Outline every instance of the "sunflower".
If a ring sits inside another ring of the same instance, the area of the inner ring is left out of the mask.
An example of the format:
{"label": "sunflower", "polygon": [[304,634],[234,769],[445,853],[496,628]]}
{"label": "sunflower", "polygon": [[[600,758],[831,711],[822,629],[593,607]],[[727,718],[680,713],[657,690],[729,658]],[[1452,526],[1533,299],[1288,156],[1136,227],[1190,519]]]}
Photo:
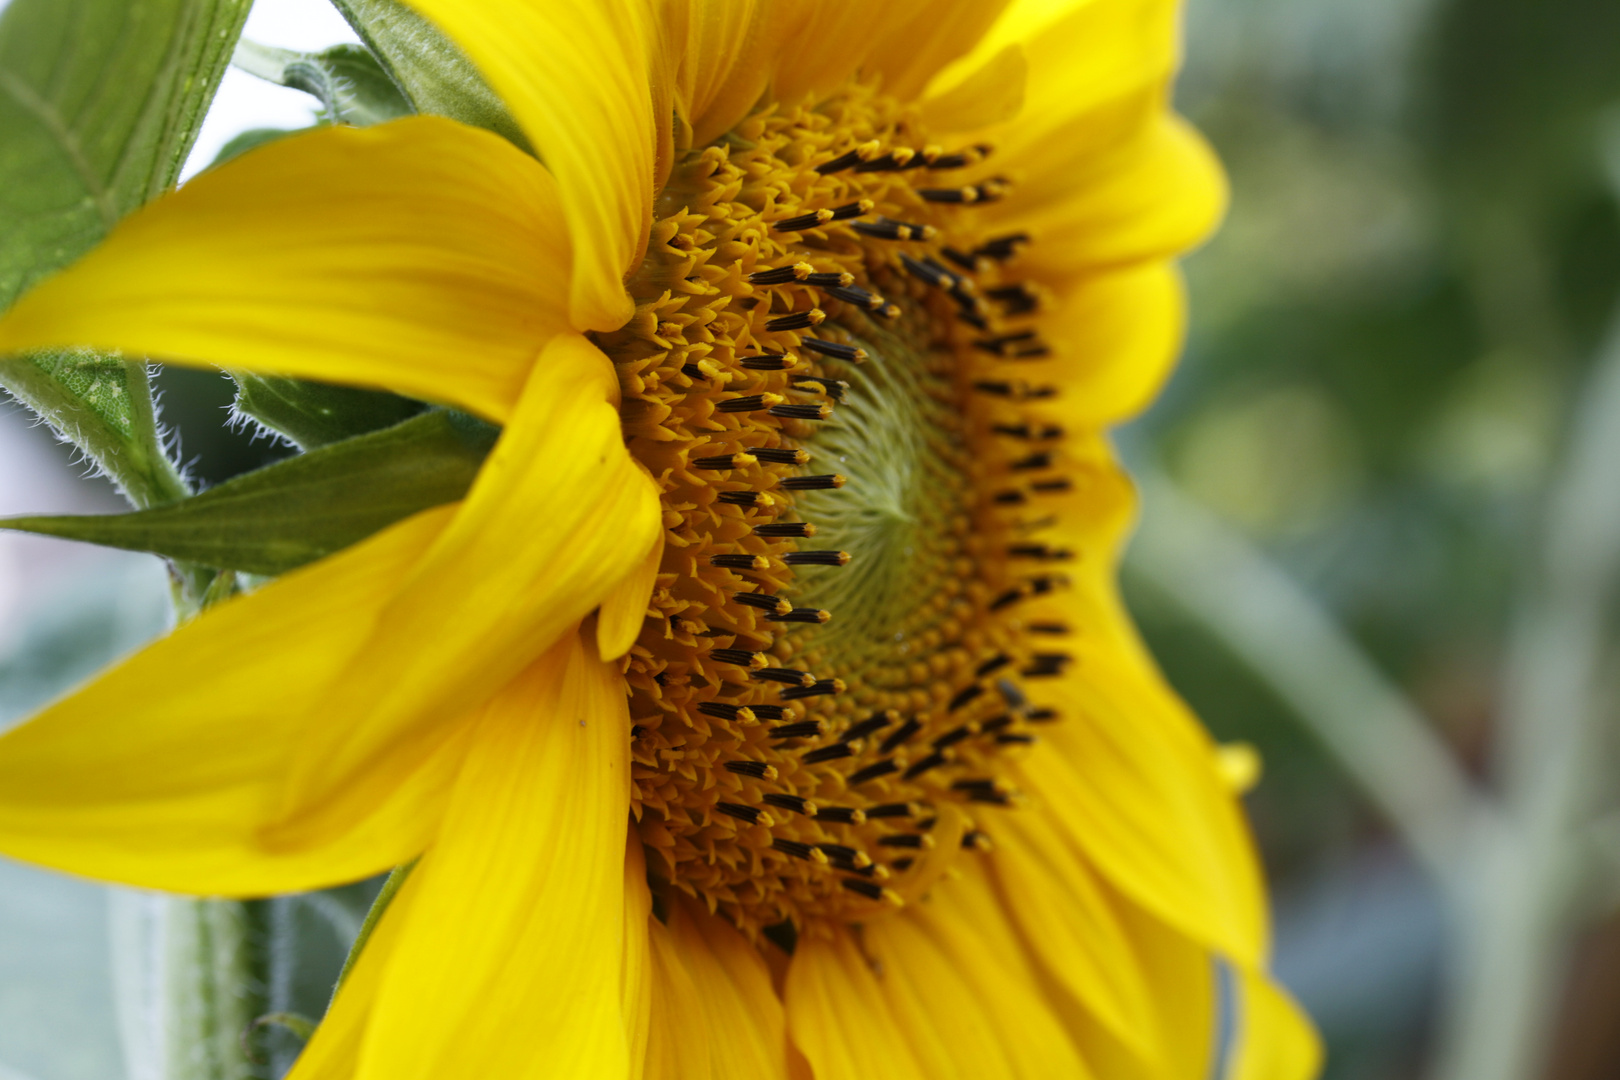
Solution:
{"label": "sunflower", "polygon": [[78,874],[186,893],[251,897],[352,881],[420,857],[298,1064],[297,1077],[1205,1077],[1219,1043],[1219,969],[1239,991],[1234,1076],[1286,1080],[1315,1071],[1314,1036],[1265,974],[1265,913],[1257,868],[1219,754],[1156,673],[1114,593],[1114,561],[1134,503],[1102,432],[1148,400],[1178,349],[1182,299],[1171,259],[1209,230],[1224,197],[1219,169],[1198,137],[1166,107],[1178,13],[1167,0],[637,3],[632,0],[414,0],[480,67],[522,126],[535,155],[487,132],[432,116],[300,135],[245,155],[144,208],[83,261],[33,290],[0,323],[0,350],[74,345],[394,390],[500,423],[502,435],[464,501],[428,511],[200,616],[0,739],[0,850]]}

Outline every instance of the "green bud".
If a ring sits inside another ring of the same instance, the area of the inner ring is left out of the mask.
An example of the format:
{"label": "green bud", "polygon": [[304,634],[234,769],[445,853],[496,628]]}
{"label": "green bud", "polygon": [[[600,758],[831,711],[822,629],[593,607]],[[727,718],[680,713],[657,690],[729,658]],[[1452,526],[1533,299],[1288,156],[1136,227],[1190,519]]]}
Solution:
{"label": "green bud", "polygon": [[368,126],[411,114],[415,110],[372,53],[360,45],[341,44],[318,53],[304,53],[263,45],[244,38],[238,44],[232,61],[235,66],[268,81],[305,91],[319,99],[330,121],[356,126]]}
{"label": "green bud", "polygon": [[128,514],[0,519],[2,527],[152,553],[200,565],[267,575],[279,574],[341,550],[414,513],[463,497],[499,433],[497,428],[462,414],[437,409],[386,429],[324,446],[228,481],[201,494],[161,507]]}
{"label": "green bud", "polygon": [[444,116],[495,132],[532,154],[532,147],[503,103],[464,53],[429,21],[398,0],[332,0],[420,114]]}

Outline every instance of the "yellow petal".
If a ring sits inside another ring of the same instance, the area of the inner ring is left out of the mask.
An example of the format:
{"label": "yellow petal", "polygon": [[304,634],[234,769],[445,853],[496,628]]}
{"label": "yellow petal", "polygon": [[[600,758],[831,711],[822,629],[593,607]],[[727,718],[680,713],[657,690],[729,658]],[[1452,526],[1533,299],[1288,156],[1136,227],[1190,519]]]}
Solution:
{"label": "yellow petal", "polygon": [[961,83],[923,102],[921,112],[923,122],[930,131],[941,132],[973,131],[1016,117],[1023,105],[1028,66],[1021,45],[1014,43],[1007,46]]}
{"label": "yellow petal", "polygon": [[[862,0],[810,0],[804,3],[772,4],[775,17],[784,20],[772,86],[773,95],[784,103],[797,104],[806,94],[833,90],[876,56],[877,44],[896,28],[911,25],[931,7],[929,0],[892,0],[878,5]],[[953,7],[961,0],[949,0]]]}
{"label": "yellow petal", "polygon": [[1231,1080],[1310,1080],[1319,1074],[1323,1059],[1322,1043],[1309,1020],[1284,990],[1261,974],[1250,970],[1240,970],[1238,974],[1241,996],[1238,1006],[1237,1037],[1232,1051]]}
{"label": "yellow petal", "polygon": [[353,1080],[373,1006],[394,955],[418,885],[408,877],[378,922],[310,1041],[300,1055],[285,1080]]}
{"label": "yellow petal", "polygon": [[863,66],[864,73],[881,75],[883,90],[902,100],[911,100],[919,97],[930,80],[942,67],[972,50],[1007,5],[1007,0],[933,0],[908,18],[895,20],[885,33],[878,34],[873,42],[870,57]]}
{"label": "yellow petal", "polygon": [[506,687],[481,715],[437,840],[412,875],[417,890],[370,1018],[356,1080],[424,1080],[449,1076],[501,1077],[506,1080],[554,1077],[628,1077],[629,1053],[623,1019],[626,827],[628,807],[628,714],[621,677],[572,633]]}
{"label": "yellow petal", "polygon": [[280,813],[281,786],[300,746],[314,738],[311,726],[331,723],[318,709],[319,693],[337,677],[374,627],[388,599],[449,520],[453,507],[425,511],[341,553],[208,611],[0,739],[0,852],[63,870],[136,885],[206,894],[253,895],[295,891],[359,879],[416,856],[434,833],[458,762],[450,742],[368,777],[370,801],[298,846],[266,847],[260,833]]}
{"label": "yellow petal", "polygon": [[632,824],[628,829],[625,864],[625,938],[621,987],[623,1019],[629,1051],[629,1077],[642,1077],[646,1056],[652,995],[652,976],[647,927],[652,910],[651,897],[646,876],[645,858],[639,835]]}
{"label": "yellow petal", "polygon": [[361,779],[380,761],[419,754],[421,744],[437,740],[446,720],[486,699],[571,629],[639,565],[661,529],[658,495],[652,482],[625,450],[616,409],[617,383],[609,361],[581,336],[564,334],[547,346],[509,423],[458,513],[384,612],[378,629],[321,706],[326,715],[344,717],[341,724],[328,723],[303,749],[288,803],[299,815],[285,826],[288,842],[364,806],[371,796]]}
{"label": "yellow petal", "polygon": [[690,900],[676,899],[671,907],[669,926],[673,946],[691,979],[710,1034],[710,1073],[704,1074],[715,1080],[787,1080],[785,1019],[782,1006],[773,987],[770,972],[758,951],[729,923]]}
{"label": "yellow petal", "polygon": [[1108,427],[1136,414],[1153,400],[1179,359],[1185,327],[1184,287],[1178,268],[1168,262],[1155,260],[1065,280],[1054,291],[1049,311],[1038,326],[1043,340],[1051,349],[1050,359],[1021,362],[1019,370],[1033,384],[1054,386],[1059,392],[1051,407],[1037,411],[1070,429]]}
{"label": "yellow petal", "polygon": [[655,919],[649,922],[651,969],[653,988],[644,1080],[686,1080],[690,1077],[710,1077],[712,1073],[711,1053],[714,1040],[696,984],[686,966],[670,929]]}
{"label": "yellow petal", "polygon": [[929,1076],[902,1033],[868,959],[861,954],[849,927],[834,923],[801,936],[787,974],[785,1000],[788,1029],[793,1042],[812,1066],[816,1080],[866,1080],[876,1074],[887,1080],[924,1080]]}
{"label": "yellow petal", "polygon": [[429,400],[451,402],[497,420],[507,419],[541,345],[566,326],[566,306],[558,284],[570,270],[555,182],[535,162],[496,136],[439,118],[411,118],[363,130],[338,126],[278,142],[203,175],[131,216],[83,260],[26,294],[0,322],[0,352],[76,344],[152,357],[389,388]]}
{"label": "yellow petal", "polygon": [[661,564],[664,546],[664,535],[660,530],[643,561],[614,588],[602,605],[597,625],[597,646],[603,660],[617,660],[630,650],[640,632],[647,617],[652,590]]}
{"label": "yellow petal", "polygon": [[1144,1060],[1154,1060],[1158,1053],[1149,1004],[1152,988],[1144,982],[1137,960],[1094,875],[1044,813],[1028,812],[1005,816],[994,824],[992,837],[995,847],[990,860],[1004,906],[1021,932],[1038,965],[1077,998],[1118,1041]]}
{"label": "yellow petal", "polygon": [[770,15],[768,0],[693,0],[680,6],[678,39],[672,43],[678,49],[677,108],[693,129],[692,144],[702,146],[727,130],[757,102],[769,80],[783,20]]}
{"label": "yellow petal", "polygon": [[467,53],[510,107],[544,163],[557,176],[576,255],[569,305],[576,328],[606,331],[620,327],[634,311],[622,280],[640,254],[651,220],[656,140],[653,115],[652,50],[657,39],[651,10],[643,0],[483,0],[410,0],[411,5],[440,25]]}
{"label": "yellow petal", "polygon": [[[1041,988],[1046,985],[1031,963],[1030,955],[1012,929],[1004,905],[989,884],[979,860],[969,859],[961,863],[961,873],[937,889],[923,903],[909,907],[891,923],[911,922],[925,939],[914,947],[930,955],[926,961],[931,967],[942,962],[963,976],[970,997],[992,1026],[1012,1076],[1034,1080],[1093,1075]],[[885,924],[875,924],[867,933],[883,933]],[[955,1038],[948,1032],[942,1038]]]}

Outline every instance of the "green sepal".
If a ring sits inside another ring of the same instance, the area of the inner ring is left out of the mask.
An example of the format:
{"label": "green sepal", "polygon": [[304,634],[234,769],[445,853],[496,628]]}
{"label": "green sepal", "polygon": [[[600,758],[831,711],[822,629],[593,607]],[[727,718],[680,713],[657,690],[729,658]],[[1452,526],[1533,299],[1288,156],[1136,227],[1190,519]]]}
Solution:
{"label": "green sepal", "polygon": [[128,514],[0,519],[1,527],[157,554],[201,565],[267,575],[280,574],[343,549],[416,512],[462,498],[499,433],[496,428],[460,413],[436,410],[387,429],[326,446],[233,479],[196,496],[169,505]]}
{"label": "green sepal", "polygon": [[317,53],[303,53],[242,39],[235,50],[233,65],[267,81],[305,91],[320,100],[329,120],[355,126],[369,126],[414,113],[412,105],[371,52],[359,45],[341,44]]}
{"label": "green sepal", "polygon": [[313,129],[254,128],[244,131],[233,137],[224,144],[209,164],[208,169],[217,167],[251,150],[294,134]]}
{"label": "green sepal", "polygon": [[282,377],[262,376],[247,372],[229,372],[237,387],[234,409],[282,435],[302,449],[309,450],[398,424],[425,409],[422,403],[390,393]]}
{"label": "green sepal", "polygon": [[459,47],[429,21],[399,0],[333,0],[335,5],[420,113],[447,117],[497,133],[532,154],[533,148],[504,104]]}

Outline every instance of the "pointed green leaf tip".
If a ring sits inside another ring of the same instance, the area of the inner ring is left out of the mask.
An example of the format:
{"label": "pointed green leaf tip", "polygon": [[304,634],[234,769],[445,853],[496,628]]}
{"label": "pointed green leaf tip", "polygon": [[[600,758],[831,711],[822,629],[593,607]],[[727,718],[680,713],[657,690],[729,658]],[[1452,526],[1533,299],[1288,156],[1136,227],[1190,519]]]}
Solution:
{"label": "pointed green leaf tip", "polygon": [[267,575],[279,574],[334,553],[413,513],[463,497],[497,436],[498,429],[460,414],[436,410],[387,429],[334,443],[234,479],[197,496],[165,506],[128,514],[0,519],[2,527],[152,553],[203,565]]}

